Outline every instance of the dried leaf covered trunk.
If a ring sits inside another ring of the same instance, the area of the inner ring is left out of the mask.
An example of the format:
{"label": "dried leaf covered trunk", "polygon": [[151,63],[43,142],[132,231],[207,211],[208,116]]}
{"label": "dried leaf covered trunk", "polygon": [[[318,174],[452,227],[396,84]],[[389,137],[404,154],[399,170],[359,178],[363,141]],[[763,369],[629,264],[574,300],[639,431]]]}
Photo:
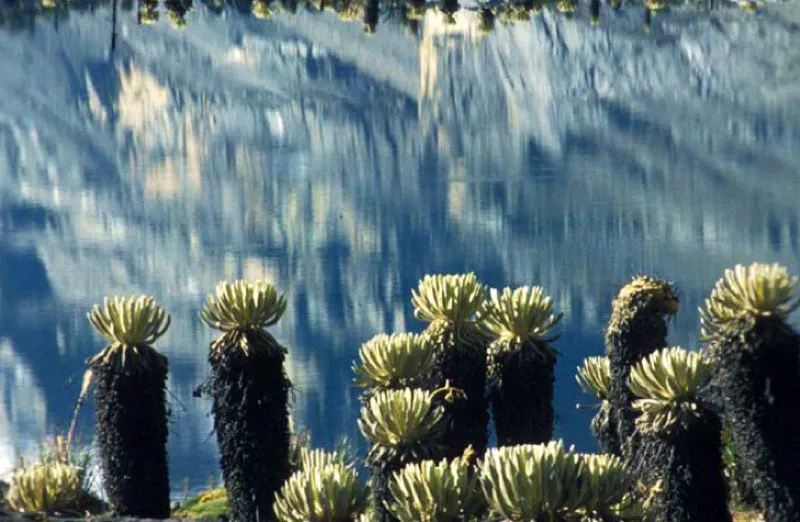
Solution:
{"label": "dried leaf covered trunk", "polygon": [[786,522],[800,520],[800,409],[796,406],[800,393],[800,336],[778,318],[761,318],[747,331],[729,337],[715,339],[709,349],[717,364],[713,382],[717,388],[727,422],[731,424],[733,439],[744,467],[744,476],[755,493],[767,522]]}
{"label": "dried leaf covered trunk", "polygon": [[622,455],[626,460],[634,456],[638,443],[635,434],[635,413],[631,407],[634,397],[628,386],[631,368],[653,352],[666,346],[667,327],[664,318],[663,305],[657,297],[646,295],[626,303],[615,304],[615,308],[605,335],[606,349],[610,364],[609,401],[608,426],[617,433],[607,433],[605,439],[610,443],[617,439],[619,447],[609,448],[616,454]]}
{"label": "dried leaf covered trunk", "polygon": [[249,354],[237,349],[212,349],[209,359],[212,367],[212,377],[207,387],[213,398],[214,425],[220,450],[220,461],[224,482],[228,494],[231,518],[237,522],[252,522],[273,520],[272,506],[275,495],[289,475],[290,430],[288,404],[291,384],[284,370],[285,350],[265,332],[247,333],[249,346],[255,346],[266,338],[274,345],[267,349],[250,349]]}
{"label": "dried leaf covered trunk", "polygon": [[694,417],[675,427],[670,435],[648,434],[642,437],[640,448],[632,464],[634,474],[652,485],[657,478],[661,480],[661,489],[651,513],[654,522],[731,522],[731,515],[728,508],[728,491],[723,472],[721,423],[718,415],[710,410],[703,410],[700,417]]}
{"label": "dried leaf covered trunk", "polygon": [[489,366],[489,388],[498,446],[547,443],[552,438],[554,419],[553,398],[555,355],[539,355],[548,350],[540,350],[526,344],[534,342],[529,341],[512,351],[500,351],[490,355]]}
{"label": "dried leaf covered trunk", "polygon": [[104,485],[112,512],[118,516],[130,516],[144,518],[168,518],[170,514],[170,493],[167,458],[168,416],[165,393],[167,374],[167,358],[154,353],[152,363],[147,365],[129,364],[124,366],[98,363],[91,365],[95,384],[97,431]]}

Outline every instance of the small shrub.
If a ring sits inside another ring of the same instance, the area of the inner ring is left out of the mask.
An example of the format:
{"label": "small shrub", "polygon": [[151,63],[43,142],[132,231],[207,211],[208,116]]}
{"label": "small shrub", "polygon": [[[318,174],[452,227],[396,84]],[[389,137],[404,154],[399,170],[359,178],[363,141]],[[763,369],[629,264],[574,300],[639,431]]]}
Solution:
{"label": "small shrub", "polygon": [[3,492],[5,503],[10,509],[23,512],[98,513],[106,510],[107,506],[90,492],[94,478],[90,466],[91,455],[88,449],[73,452],[69,443],[62,435],[42,441],[37,460],[29,465],[22,459],[12,474],[10,482]]}
{"label": "small shrub", "polygon": [[471,469],[468,457],[451,460],[442,460],[438,462],[427,460],[410,464],[393,475],[390,488],[394,501],[390,504],[389,509],[399,522],[454,522],[471,519],[484,506],[484,500],[480,490],[477,474]]}
{"label": "small shrub", "polygon": [[354,520],[364,509],[367,503],[368,493],[365,487],[361,485],[356,471],[350,466],[336,462],[322,466],[298,471],[292,474],[275,497],[274,512],[279,522],[345,522]]}
{"label": "small shrub", "polygon": [[578,454],[565,449],[561,441],[546,444],[510,446],[489,449],[480,467],[480,481],[491,512],[505,520],[555,522],[562,519],[563,515],[577,507],[580,491],[578,487],[583,464]]}
{"label": "small shrub", "polygon": [[62,513],[75,510],[82,496],[81,482],[77,466],[55,461],[40,461],[28,466],[23,465],[16,469],[12,475],[6,501],[13,510],[23,512]]}

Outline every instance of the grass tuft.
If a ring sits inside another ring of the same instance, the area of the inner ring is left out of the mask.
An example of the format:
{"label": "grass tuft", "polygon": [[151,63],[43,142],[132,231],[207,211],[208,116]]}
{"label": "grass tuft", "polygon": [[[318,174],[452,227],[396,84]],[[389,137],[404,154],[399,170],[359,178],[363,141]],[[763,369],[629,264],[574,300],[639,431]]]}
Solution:
{"label": "grass tuft", "polygon": [[209,490],[198,494],[190,498],[177,510],[172,515],[177,518],[196,519],[216,519],[222,515],[228,514],[228,500],[226,490],[222,487]]}

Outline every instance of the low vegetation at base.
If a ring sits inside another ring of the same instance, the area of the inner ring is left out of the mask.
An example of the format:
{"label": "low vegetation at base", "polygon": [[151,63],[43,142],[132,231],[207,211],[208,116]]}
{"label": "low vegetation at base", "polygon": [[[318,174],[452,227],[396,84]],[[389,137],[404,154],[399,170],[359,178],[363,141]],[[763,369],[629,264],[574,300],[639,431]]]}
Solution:
{"label": "low vegetation at base", "polygon": [[91,492],[93,481],[90,465],[90,457],[88,449],[73,453],[64,437],[58,436],[41,443],[39,454],[34,461],[21,459],[11,473],[7,484],[3,484],[0,489],[3,493],[0,503],[0,508],[13,512],[68,516],[79,516],[107,512],[107,506]]}
{"label": "low vegetation at base", "polygon": [[228,513],[228,500],[226,490],[222,487],[218,487],[200,493],[190,498],[173,513],[174,518],[202,519],[206,520],[211,519],[216,519]]}
{"label": "low vegetation at base", "polygon": [[[217,487],[200,493],[190,498],[178,509],[173,512],[174,518],[180,518],[198,520],[216,520],[220,517],[227,515],[227,495],[223,487]],[[764,522],[764,517],[758,512],[749,508],[732,506],[733,522]],[[369,516],[365,514],[358,522],[369,522]]]}

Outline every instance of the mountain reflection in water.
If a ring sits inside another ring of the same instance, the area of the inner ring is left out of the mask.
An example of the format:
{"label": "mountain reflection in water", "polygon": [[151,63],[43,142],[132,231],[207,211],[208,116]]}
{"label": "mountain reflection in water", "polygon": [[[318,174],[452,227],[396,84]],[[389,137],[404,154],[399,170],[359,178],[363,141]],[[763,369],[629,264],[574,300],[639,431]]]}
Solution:
{"label": "mountain reflection in water", "polygon": [[[167,22],[140,24],[146,4],[58,2],[53,7],[5,2],[0,10],[0,369],[0,472],[11,468],[14,450],[31,450],[42,436],[66,428],[86,358],[103,346],[84,317],[90,305],[113,293],[150,292],[172,313],[173,325],[157,346],[170,357],[172,406],[171,475],[177,493],[184,477],[195,490],[218,472],[208,402],[191,398],[191,390],[209,375],[206,353],[214,333],[201,325],[196,313],[219,279],[268,277],[287,293],[290,307],[274,333],[290,350],[289,373],[296,386],[294,410],[297,423],[311,430],[316,444],[332,446],[341,433],[361,443],[356,426],[358,399],[349,368],[361,342],[380,332],[422,329],[410,313],[409,292],[425,273],[475,270],[491,286],[544,284],[564,313],[557,378],[557,436],[588,449],[590,413],[573,409],[583,398],[573,378],[574,368],[584,357],[602,351],[602,329],[618,286],[635,273],[653,273],[677,281],[683,305],[672,327],[671,342],[695,347],[698,330],[696,310],[723,269],[741,261],[777,261],[800,273],[797,151],[800,146],[798,8],[790,4],[765,7],[754,17],[739,9],[680,8],[654,18],[650,35],[642,31],[643,9],[624,5],[616,12],[603,3],[599,27],[590,26],[592,4],[581,4],[573,17],[559,13],[556,5],[495,17],[494,31],[485,36],[485,15],[476,10],[419,9],[416,21],[407,4],[379,5],[375,34],[365,35],[362,23],[342,23],[335,14],[272,4],[273,17],[257,20],[250,3],[216,7],[195,2],[179,32]],[[352,3],[352,18],[376,20],[374,5]],[[92,436],[92,411],[83,410],[79,429],[85,438]]]}

